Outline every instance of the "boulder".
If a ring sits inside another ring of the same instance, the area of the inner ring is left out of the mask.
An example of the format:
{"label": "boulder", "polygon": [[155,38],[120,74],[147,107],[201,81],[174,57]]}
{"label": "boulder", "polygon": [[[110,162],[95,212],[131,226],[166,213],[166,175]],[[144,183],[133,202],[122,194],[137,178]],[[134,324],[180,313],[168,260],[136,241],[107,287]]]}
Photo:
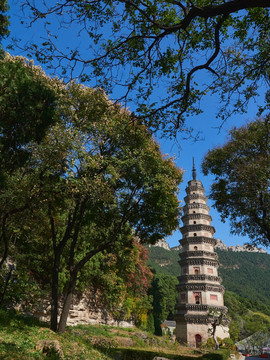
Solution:
{"label": "boulder", "polygon": [[43,353],[47,355],[51,355],[54,354],[59,357],[57,358],[63,360],[64,358],[64,354],[61,347],[59,343],[59,341],[55,340],[45,339],[41,339],[43,340],[39,340],[36,345],[36,350],[40,350]]}

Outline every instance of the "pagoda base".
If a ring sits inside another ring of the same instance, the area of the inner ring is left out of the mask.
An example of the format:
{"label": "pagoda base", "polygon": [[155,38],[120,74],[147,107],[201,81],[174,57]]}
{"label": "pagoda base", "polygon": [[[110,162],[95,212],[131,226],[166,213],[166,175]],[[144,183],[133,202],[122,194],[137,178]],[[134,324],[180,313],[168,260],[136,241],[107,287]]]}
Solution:
{"label": "pagoda base", "polygon": [[[211,336],[209,333],[209,329],[211,329],[211,325],[204,321],[200,322],[200,321],[192,323],[185,321],[183,317],[179,316],[180,317],[176,317],[176,338],[179,343],[184,344],[190,347],[194,347],[198,348],[202,343],[206,343]],[[218,326],[216,330],[216,337],[223,339],[229,337],[229,331],[228,327]]]}

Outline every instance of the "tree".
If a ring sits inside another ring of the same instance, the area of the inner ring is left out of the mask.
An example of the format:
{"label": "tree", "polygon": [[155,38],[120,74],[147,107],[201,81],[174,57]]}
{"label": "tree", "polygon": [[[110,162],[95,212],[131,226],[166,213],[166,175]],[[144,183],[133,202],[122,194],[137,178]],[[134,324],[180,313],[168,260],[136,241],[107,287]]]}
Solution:
{"label": "tree", "polygon": [[147,294],[153,275],[147,265],[148,258],[147,253],[147,249],[140,243],[138,239],[134,239],[131,246],[122,246],[116,243],[114,247],[108,252],[100,253],[91,259],[80,274],[80,278],[83,277],[83,284],[82,289],[84,290],[86,284],[91,284],[91,287],[97,295],[96,298],[100,307],[105,308],[117,321],[128,320],[132,320],[138,327],[146,328],[150,310],[152,310],[150,298]]}
{"label": "tree", "polygon": [[149,295],[153,296],[153,312],[155,329],[155,333],[158,335],[162,334],[161,326],[160,326],[163,321],[166,320],[169,315],[175,313],[175,307],[177,300],[177,293],[176,289],[177,281],[176,277],[170,275],[160,274],[155,274],[152,281],[152,285],[149,291]]}
{"label": "tree", "polygon": [[[35,259],[36,254],[46,254],[43,259],[46,270],[50,269],[51,301],[52,305],[51,320],[51,330],[64,331],[69,310],[79,277],[85,265],[97,254],[105,251],[110,252],[116,246],[129,246],[135,236],[139,236],[141,243],[153,243],[167,235],[177,227],[179,211],[176,193],[182,177],[182,171],[176,168],[172,160],[163,156],[146,127],[117,105],[112,105],[101,90],[94,90],[72,82],[61,96],[57,111],[57,121],[40,144],[32,143],[29,147],[32,155],[20,172],[18,185],[15,175],[11,180],[15,189],[20,192],[27,188],[33,200],[24,215],[23,222],[16,216],[13,223],[19,234],[16,246],[22,249],[28,248],[27,254]],[[60,298],[64,299],[59,326],[57,318]]]}
{"label": "tree", "polygon": [[226,312],[224,311],[219,311],[214,308],[210,308],[207,315],[210,327],[208,330],[209,335],[212,336],[213,339],[215,344],[215,349],[217,350],[219,349],[219,345],[218,341],[216,337],[216,333],[217,327],[223,327],[228,326],[229,321],[227,317],[226,316]]}
{"label": "tree", "polygon": [[216,176],[211,188],[210,197],[215,201],[215,206],[220,213],[223,221],[228,217],[230,220],[232,233],[247,235],[252,239],[253,244],[262,244],[269,247],[270,241],[270,196],[269,192],[270,180],[270,118],[268,116],[262,119],[258,119],[239,129],[235,128],[231,130],[229,140],[226,144],[219,148],[214,149],[208,152],[203,161],[202,168],[205,175],[211,173]]}
{"label": "tree", "polygon": [[0,59],[4,57],[4,51],[1,43],[2,41],[2,39],[6,38],[9,34],[9,30],[8,28],[9,24],[9,20],[7,15],[6,14],[6,13],[8,9],[8,4],[7,0],[2,0],[0,4]]}
{"label": "tree", "polygon": [[0,60],[0,179],[1,191],[0,195],[2,203],[0,214],[0,269],[8,254],[9,233],[8,235],[9,219],[17,213],[22,213],[28,205],[30,198],[23,197],[21,193],[15,199],[15,192],[9,191],[8,184],[8,177],[23,166],[31,154],[30,148],[26,146],[31,142],[40,142],[45,135],[47,130],[55,121],[56,102],[57,94],[61,92],[63,85],[47,77],[43,71],[32,63],[21,57],[12,57],[6,53],[4,59]]}
{"label": "tree", "polygon": [[[185,130],[184,124],[187,117],[202,112],[200,102],[205,95],[215,93],[220,96],[221,104],[218,114],[223,121],[233,113],[245,111],[249,99],[257,95],[259,86],[263,83],[269,87],[269,49],[270,21],[268,0],[235,0],[225,1],[217,0],[173,1],[169,0],[143,1],[139,0],[101,1],[54,1],[49,4],[44,1],[38,4],[33,0],[25,0],[23,6],[24,12],[29,9],[30,24],[43,21],[45,32],[40,39],[25,48],[42,63],[48,63],[69,78],[79,73],[81,82],[94,80],[96,85],[102,87],[107,91],[121,92],[123,86],[124,90],[118,101],[137,104],[136,112],[153,128],[172,132]],[[75,32],[82,40],[82,47],[77,42],[74,48],[69,40],[65,45],[61,39],[73,37]],[[60,24],[55,31],[55,19]],[[206,73],[205,81],[198,77]]]}

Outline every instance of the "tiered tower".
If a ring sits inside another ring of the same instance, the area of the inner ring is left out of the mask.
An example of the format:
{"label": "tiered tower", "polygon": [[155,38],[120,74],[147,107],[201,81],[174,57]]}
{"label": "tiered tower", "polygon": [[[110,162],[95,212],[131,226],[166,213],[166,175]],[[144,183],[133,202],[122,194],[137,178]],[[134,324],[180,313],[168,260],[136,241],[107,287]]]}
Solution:
{"label": "tiered tower", "polygon": [[[179,243],[183,246],[180,255],[181,276],[179,277],[177,313],[175,317],[176,323],[176,337],[179,342],[184,343],[190,346],[198,347],[200,343],[206,342],[210,335],[208,330],[211,327],[209,321],[209,311],[212,307],[218,313],[227,311],[223,301],[224,288],[221,284],[221,279],[218,275],[218,268],[219,264],[217,255],[214,251],[216,241],[213,237],[215,230],[211,223],[212,219],[209,213],[209,207],[206,203],[208,198],[204,195],[204,189],[201,181],[196,179],[196,172],[193,158],[193,168],[192,172],[193,180],[189,181],[186,190],[187,195],[185,198],[184,215],[182,218],[183,226],[181,227],[182,239]],[[228,329],[218,325],[216,332],[216,336],[222,338],[229,337]]]}

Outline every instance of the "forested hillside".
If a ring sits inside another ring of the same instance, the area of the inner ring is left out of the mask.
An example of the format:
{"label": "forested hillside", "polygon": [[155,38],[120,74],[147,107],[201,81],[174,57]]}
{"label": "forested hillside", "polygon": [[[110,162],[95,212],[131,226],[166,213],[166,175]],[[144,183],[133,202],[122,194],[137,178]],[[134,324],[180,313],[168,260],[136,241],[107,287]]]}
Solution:
{"label": "forested hillside", "polygon": [[[224,298],[225,304],[228,308],[231,319],[230,334],[234,340],[245,337],[259,330],[270,326],[270,289],[269,285],[270,271],[270,255],[266,254],[249,252],[238,252],[217,250],[220,264],[219,273],[222,278],[222,282],[226,290]],[[181,272],[178,262],[178,251],[174,250],[169,250],[159,247],[151,247],[149,250],[149,267],[159,276],[162,274],[173,277],[179,276]]]}
{"label": "forested hillside", "polygon": [[253,302],[260,304],[264,312],[270,314],[270,287],[269,283],[270,275],[270,255],[268,254],[255,253],[245,252],[217,251],[220,263],[219,273],[221,277],[226,290],[231,291]]}
{"label": "forested hillside", "polygon": [[153,268],[157,273],[161,272],[168,275],[179,276],[180,274],[180,267],[178,263],[179,258],[178,251],[172,250],[167,250],[161,247],[149,247],[149,264],[152,270]]}

